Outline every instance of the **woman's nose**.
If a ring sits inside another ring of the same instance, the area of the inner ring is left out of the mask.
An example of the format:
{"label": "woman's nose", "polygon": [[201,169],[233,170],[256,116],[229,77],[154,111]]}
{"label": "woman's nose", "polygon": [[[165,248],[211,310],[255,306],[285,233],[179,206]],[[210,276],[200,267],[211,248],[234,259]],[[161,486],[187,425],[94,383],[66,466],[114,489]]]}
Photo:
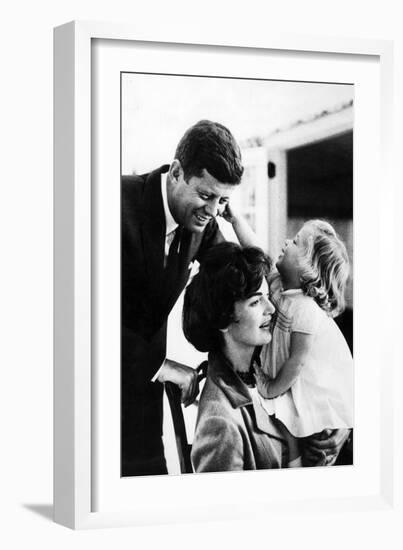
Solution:
{"label": "woman's nose", "polygon": [[265,313],[268,314],[273,314],[275,312],[275,308],[269,299],[266,299],[266,304]]}

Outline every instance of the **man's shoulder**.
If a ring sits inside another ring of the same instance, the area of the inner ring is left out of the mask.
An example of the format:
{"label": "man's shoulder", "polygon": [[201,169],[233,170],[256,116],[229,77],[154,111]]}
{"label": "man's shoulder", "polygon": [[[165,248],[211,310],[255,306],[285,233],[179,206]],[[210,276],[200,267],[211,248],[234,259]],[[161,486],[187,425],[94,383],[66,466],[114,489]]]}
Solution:
{"label": "man's shoulder", "polygon": [[123,218],[127,214],[131,220],[135,216],[140,216],[144,209],[152,211],[155,205],[155,201],[161,194],[161,174],[167,171],[170,165],[165,165],[151,172],[139,175],[135,174],[131,175],[125,175],[121,177],[121,190],[122,212]]}
{"label": "man's shoulder", "polygon": [[133,174],[131,175],[123,175],[121,178],[121,182],[123,187],[137,186],[143,184],[145,181],[148,174],[136,175],[138,174]]}
{"label": "man's shoulder", "polygon": [[123,175],[121,178],[122,192],[133,193],[143,192],[146,185],[158,184],[161,180],[160,181],[161,174],[165,173],[169,170],[169,165],[164,165],[150,172],[142,174]]}
{"label": "man's shoulder", "polygon": [[128,176],[122,176],[121,181],[121,205],[122,219],[125,224],[126,219],[131,225],[135,224],[139,221],[141,212],[142,212],[144,200],[143,201],[145,183],[147,175],[132,175]]}
{"label": "man's shoulder", "polygon": [[130,207],[136,209],[140,207],[145,188],[146,183],[148,174],[142,175],[126,175],[121,177],[121,193],[122,203],[123,209]]}

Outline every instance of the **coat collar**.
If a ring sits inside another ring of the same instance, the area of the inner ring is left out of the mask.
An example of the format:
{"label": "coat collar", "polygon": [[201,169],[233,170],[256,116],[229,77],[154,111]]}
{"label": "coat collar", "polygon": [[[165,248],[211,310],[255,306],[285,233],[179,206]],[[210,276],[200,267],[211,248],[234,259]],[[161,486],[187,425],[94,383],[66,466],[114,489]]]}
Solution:
{"label": "coat collar", "polygon": [[284,435],[280,432],[277,424],[273,422],[263,407],[261,403],[256,389],[251,390],[245,385],[232,368],[230,361],[220,352],[209,353],[209,361],[208,374],[216,385],[220,388],[231,404],[235,408],[241,408],[248,405],[252,405],[254,412],[257,427],[263,432],[280,439],[284,439]]}
{"label": "coat collar", "polygon": [[223,392],[230,402],[233,407],[237,408],[252,404],[252,399],[248,388],[237,375],[233,369],[231,363],[221,352],[209,353],[209,374],[215,383]]}
{"label": "coat collar", "polygon": [[143,220],[148,226],[162,230],[162,234],[164,234],[165,226],[165,216],[161,188],[161,175],[169,171],[169,165],[164,165],[159,168],[151,172],[147,176],[146,183],[144,187],[144,212],[145,216]]}

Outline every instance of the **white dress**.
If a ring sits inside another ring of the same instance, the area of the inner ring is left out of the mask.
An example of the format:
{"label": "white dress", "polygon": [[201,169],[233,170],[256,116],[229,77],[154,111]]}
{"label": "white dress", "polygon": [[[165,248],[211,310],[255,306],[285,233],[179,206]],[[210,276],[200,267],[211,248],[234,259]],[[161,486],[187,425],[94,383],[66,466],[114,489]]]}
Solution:
{"label": "white dress", "polygon": [[324,429],[353,428],[353,360],[347,344],[337,325],[317,304],[314,299],[303,294],[301,289],[282,291],[280,278],[277,273],[270,282],[270,297],[277,310],[277,314],[272,341],[261,350],[262,369],[272,378],[276,376],[284,363],[289,358],[291,333],[298,332],[313,335],[313,340],[310,355],[292,387],[284,394],[272,399],[266,399],[260,396],[262,405],[269,414],[274,414],[288,429],[296,437],[304,437],[320,432]]}

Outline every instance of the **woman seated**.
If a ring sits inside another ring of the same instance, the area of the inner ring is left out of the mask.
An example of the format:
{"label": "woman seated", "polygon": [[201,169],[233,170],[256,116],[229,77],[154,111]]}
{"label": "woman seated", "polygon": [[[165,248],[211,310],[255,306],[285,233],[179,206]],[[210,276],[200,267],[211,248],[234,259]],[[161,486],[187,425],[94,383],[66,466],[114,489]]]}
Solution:
{"label": "woman seated", "polygon": [[[268,297],[268,287],[266,278],[270,270],[270,260],[259,248],[242,248],[234,243],[225,242],[213,247],[207,254],[199,272],[187,288],[184,301],[183,326],[185,337],[200,351],[209,352],[207,379],[200,399],[198,416],[192,448],[192,463],[196,472],[209,472],[279,468],[294,465],[293,461],[299,456],[298,443],[282,424],[264,410],[256,393],[253,363],[259,360],[258,349],[271,341],[271,319],[275,310]],[[318,453],[318,464],[326,464],[326,452],[334,453],[340,449],[349,432],[340,430],[334,434],[312,442]]]}

